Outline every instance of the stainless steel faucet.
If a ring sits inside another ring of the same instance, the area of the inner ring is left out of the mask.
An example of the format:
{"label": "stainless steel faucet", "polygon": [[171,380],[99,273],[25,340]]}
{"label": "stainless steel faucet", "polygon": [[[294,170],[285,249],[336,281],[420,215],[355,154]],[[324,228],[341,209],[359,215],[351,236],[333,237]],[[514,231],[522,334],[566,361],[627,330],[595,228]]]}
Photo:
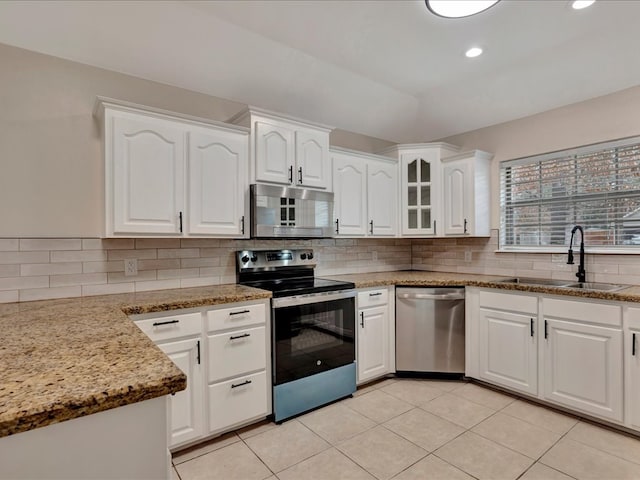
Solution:
{"label": "stainless steel faucet", "polygon": [[573,245],[573,241],[575,232],[579,230],[581,235],[580,252],[578,272],[575,274],[579,282],[584,283],[586,280],[586,272],[584,266],[585,261],[584,240],[584,232],[582,227],[578,225],[573,227],[571,233],[571,237],[570,244],[568,252],[568,257],[567,264],[574,264],[573,250],[572,249]]}

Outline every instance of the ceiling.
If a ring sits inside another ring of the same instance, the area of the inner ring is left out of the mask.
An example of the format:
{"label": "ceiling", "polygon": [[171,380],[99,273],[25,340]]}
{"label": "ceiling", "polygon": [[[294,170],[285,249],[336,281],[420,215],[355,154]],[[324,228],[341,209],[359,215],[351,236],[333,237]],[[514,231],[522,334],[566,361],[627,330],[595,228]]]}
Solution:
{"label": "ceiling", "polygon": [[[638,60],[640,1],[600,0],[586,10],[574,11],[569,0],[504,0],[480,15],[461,19],[447,19],[430,15],[422,0],[154,1],[0,1],[0,42],[276,111],[395,142],[429,141],[499,123],[617,91],[640,84],[640,64]],[[482,46],[486,53],[472,60],[463,54],[472,45]]]}

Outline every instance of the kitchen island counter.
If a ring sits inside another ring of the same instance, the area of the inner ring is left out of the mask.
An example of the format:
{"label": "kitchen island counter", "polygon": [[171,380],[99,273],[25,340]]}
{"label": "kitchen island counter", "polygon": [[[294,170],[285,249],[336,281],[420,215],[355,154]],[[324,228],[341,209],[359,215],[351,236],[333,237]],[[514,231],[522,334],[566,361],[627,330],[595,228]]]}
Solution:
{"label": "kitchen island counter", "polygon": [[271,297],[271,292],[233,284],[214,286],[7,304],[0,305],[0,330],[2,334],[0,345],[0,438],[44,426],[181,391],[186,387],[186,377],[160,349],[129,319],[127,315],[197,307],[267,298]]}

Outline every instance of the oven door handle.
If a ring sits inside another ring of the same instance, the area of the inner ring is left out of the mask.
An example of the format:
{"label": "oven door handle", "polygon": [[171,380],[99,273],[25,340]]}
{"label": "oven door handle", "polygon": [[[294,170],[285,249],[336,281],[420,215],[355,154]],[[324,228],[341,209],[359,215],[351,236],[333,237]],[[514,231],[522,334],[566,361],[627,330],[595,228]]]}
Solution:
{"label": "oven door handle", "polygon": [[272,298],[272,307],[275,309],[280,308],[325,302],[342,299],[355,298],[356,294],[356,290],[342,290],[344,291],[316,293],[304,295],[286,297],[276,298]]}

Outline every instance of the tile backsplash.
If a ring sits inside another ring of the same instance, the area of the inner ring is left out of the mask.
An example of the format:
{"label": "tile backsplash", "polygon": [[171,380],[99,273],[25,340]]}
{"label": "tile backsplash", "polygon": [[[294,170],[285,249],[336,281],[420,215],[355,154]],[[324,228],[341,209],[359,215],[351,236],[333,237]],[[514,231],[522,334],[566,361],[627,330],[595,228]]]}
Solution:
{"label": "tile backsplash", "polygon": [[[574,280],[578,265],[566,265],[566,254],[498,253],[498,231],[493,229],[491,238],[395,239],[250,240],[200,239],[82,239],[67,238],[49,239],[16,238],[0,239],[0,303],[106,294],[235,283],[235,251],[240,249],[312,247],[318,262],[316,275],[329,275],[410,269],[510,276],[527,276]],[[640,285],[640,255],[608,255],[586,254],[587,281]],[[125,276],[125,259],[137,259],[138,275]]]}
{"label": "tile backsplash", "polygon": [[[567,253],[529,253],[497,252],[499,232],[497,229],[491,231],[491,238],[456,238],[434,239],[417,239],[412,241],[412,268],[418,270],[441,271],[479,274],[547,278],[577,281],[575,274],[579,265],[566,265]],[[596,282],[631,284],[640,284],[640,255],[612,254],[608,255],[587,253],[585,260],[585,267],[587,274],[587,281]],[[577,249],[574,249],[576,263],[578,260]]]}
{"label": "tile backsplash", "polygon": [[[316,275],[332,275],[346,273],[360,273],[411,268],[411,239],[349,239],[289,240],[168,239],[82,239],[62,238],[52,239],[10,238],[0,240],[0,303],[106,294],[235,283],[236,279],[235,251],[240,249],[313,247],[318,261]],[[137,259],[138,275],[125,276],[125,259]]]}

